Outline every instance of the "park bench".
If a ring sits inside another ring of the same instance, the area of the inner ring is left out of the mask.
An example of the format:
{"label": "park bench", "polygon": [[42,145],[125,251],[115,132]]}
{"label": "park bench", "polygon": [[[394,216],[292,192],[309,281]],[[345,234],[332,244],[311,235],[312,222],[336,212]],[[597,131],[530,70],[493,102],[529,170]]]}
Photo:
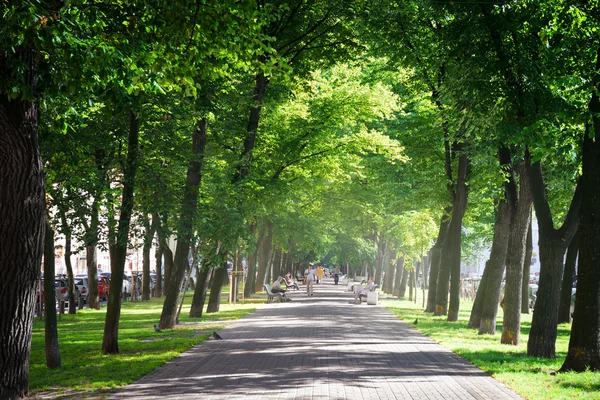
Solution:
{"label": "park bench", "polygon": [[[359,294],[358,298],[361,303],[362,303],[362,298],[365,297],[367,298],[367,304],[370,305],[377,305],[378,299],[378,292],[375,291],[378,287],[378,285],[377,284],[366,294]],[[354,290],[359,293],[363,289],[362,285],[356,285]]]}
{"label": "park bench", "polygon": [[267,293],[267,301],[268,303],[272,303],[277,300],[277,301],[281,302],[283,295],[284,294],[279,292],[274,294],[271,290],[271,286],[269,284],[265,284],[263,285]]}
{"label": "park bench", "polygon": [[357,286],[362,286],[362,283],[367,281],[365,276],[356,276],[352,279],[348,278],[348,291],[354,291],[354,287]]}

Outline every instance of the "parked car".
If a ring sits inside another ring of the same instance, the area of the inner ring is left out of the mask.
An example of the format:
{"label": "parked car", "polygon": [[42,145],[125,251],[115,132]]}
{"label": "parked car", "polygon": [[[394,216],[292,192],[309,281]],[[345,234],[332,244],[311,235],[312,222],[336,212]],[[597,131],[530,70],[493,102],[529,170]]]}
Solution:
{"label": "parked car", "polygon": [[[56,298],[57,302],[64,301],[62,302],[68,303],[68,280],[64,278],[55,278],[55,282]],[[75,286],[75,294],[74,292],[75,297],[76,305],[79,298],[80,293],[78,288],[79,287]]]}
{"label": "parked car", "polygon": [[100,299],[107,300],[110,288],[110,278],[104,275],[99,275],[98,278],[98,292]]}
{"label": "parked car", "polygon": [[74,281],[75,286],[79,289],[80,297],[84,303],[87,303],[88,291],[89,293],[88,284],[88,278],[86,277],[83,277],[79,278],[75,278]]}

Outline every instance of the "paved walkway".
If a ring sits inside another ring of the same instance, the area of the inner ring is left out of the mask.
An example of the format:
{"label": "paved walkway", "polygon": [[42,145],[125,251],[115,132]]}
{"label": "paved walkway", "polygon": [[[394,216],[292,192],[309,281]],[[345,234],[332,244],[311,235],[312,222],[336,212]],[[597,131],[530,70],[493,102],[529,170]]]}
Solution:
{"label": "paved walkway", "polygon": [[516,394],[483,372],[418,332],[410,325],[398,319],[381,306],[352,305],[353,296],[341,283],[337,286],[326,280],[325,284],[315,285],[314,297],[308,297],[304,291],[291,293],[292,302],[270,304],[220,330],[223,340],[207,340],[135,383],[126,387],[113,395],[112,399],[383,399],[521,399]]}

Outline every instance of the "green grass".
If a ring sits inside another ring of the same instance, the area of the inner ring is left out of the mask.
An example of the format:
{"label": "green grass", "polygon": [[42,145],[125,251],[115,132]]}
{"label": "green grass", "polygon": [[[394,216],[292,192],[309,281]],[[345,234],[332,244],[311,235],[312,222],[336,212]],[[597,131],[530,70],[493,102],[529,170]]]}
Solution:
{"label": "green grass", "polygon": [[382,303],[392,312],[404,321],[411,322],[418,318],[417,329],[440,344],[458,354],[502,382],[522,396],[530,400],[567,399],[600,399],[600,374],[591,372],[552,374],[561,367],[566,356],[570,332],[570,324],[559,324],[556,346],[556,358],[550,359],[526,357],[526,349],[528,337],[531,326],[531,314],[522,316],[520,346],[510,346],[500,344],[502,317],[501,309],[498,318],[497,331],[496,335],[478,335],[476,330],[467,328],[472,302],[461,301],[459,322],[449,322],[443,317],[424,313],[419,300],[418,304],[401,300],[386,300]]}
{"label": "green grass", "polygon": [[[101,396],[106,391],[132,383],[186,350],[206,339],[212,332],[223,327],[222,321],[239,319],[254,310],[254,304],[266,301],[262,299],[246,299],[246,304],[229,305],[223,300],[218,313],[204,314],[201,319],[189,318],[189,306],[192,297],[189,291],[180,316],[180,321],[184,323],[171,330],[164,330],[158,333],[153,330],[153,325],[158,323],[162,309],[163,299],[153,299],[148,302],[123,302],[119,327],[119,355],[102,355],[101,348],[106,310],[105,306],[100,310],[83,309],[75,315],[60,315],[58,323],[59,347],[63,367],[53,370],[46,369],[45,361],[44,338],[44,322],[36,318],[34,323],[30,364],[29,384],[30,394],[51,397],[69,397],[78,398],[92,395]],[[193,322],[204,322],[204,324],[193,324]]]}

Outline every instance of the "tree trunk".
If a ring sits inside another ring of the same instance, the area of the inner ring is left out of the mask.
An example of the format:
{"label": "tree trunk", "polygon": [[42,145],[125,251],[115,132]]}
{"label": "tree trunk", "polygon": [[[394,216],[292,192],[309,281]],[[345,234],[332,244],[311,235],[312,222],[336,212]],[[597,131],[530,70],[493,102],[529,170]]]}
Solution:
{"label": "tree trunk", "polygon": [[98,289],[98,281],[97,258],[97,250],[95,242],[93,245],[86,245],[86,261],[88,280],[88,307],[92,309],[100,309],[100,301]]}
{"label": "tree trunk", "polygon": [[402,256],[403,257],[398,257],[395,264],[395,280],[393,292],[393,296],[400,297],[400,288],[404,270],[404,257]]}
{"label": "tree trunk", "polygon": [[255,287],[255,292],[264,291],[263,284],[266,282],[267,272],[271,255],[271,250],[273,234],[273,227],[271,222],[266,216],[263,220],[264,232],[262,240],[259,240],[258,257],[258,272]]}
{"label": "tree trunk", "polygon": [[168,288],[170,284],[170,277],[171,273],[174,268],[174,256],[173,252],[167,244],[163,246],[164,270],[163,293],[162,295],[166,295]]}
{"label": "tree trunk", "polygon": [[429,270],[430,270],[431,258],[431,251],[428,251],[427,255],[424,257],[423,268],[423,278],[422,280],[423,290],[428,290]]}
{"label": "tree trunk", "polygon": [[143,265],[142,300],[147,302],[150,298],[150,254],[151,249],[157,222],[154,219],[150,224],[146,217],[145,225],[146,231],[144,235],[143,256]]}
{"label": "tree trunk", "polygon": [[100,309],[100,302],[98,290],[98,271],[97,246],[99,239],[99,203],[98,199],[94,199],[90,211],[90,223],[87,227],[85,234],[86,254],[86,262],[88,278],[88,307],[94,309]]}
{"label": "tree trunk", "polygon": [[528,229],[526,245],[526,249],[523,270],[522,293],[522,304],[521,313],[525,314],[529,314],[529,288],[530,270],[533,250],[532,239],[532,219],[530,215],[530,223]]}
{"label": "tree trunk", "polygon": [[75,299],[74,280],[74,274],[71,261],[72,249],[72,234],[67,222],[65,214],[62,209],[60,211],[61,224],[63,228],[65,237],[65,245],[64,260],[67,271],[68,282],[69,286],[69,314],[76,314],[77,305],[82,299]]}
{"label": "tree trunk", "polygon": [[[247,262],[246,271],[246,282],[244,290],[244,296],[249,297],[255,292],[256,278],[256,267],[257,249],[257,245],[260,239],[257,239],[256,244],[250,242],[248,246]],[[253,220],[249,227],[249,231],[252,238],[256,239],[256,235],[257,225]]]}
{"label": "tree trunk", "polygon": [[[520,340],[521,313],[523,270],[523,266],[525,255],[528,229],[531,222],[531,209],[532,201],[531,186],[528,171],[528,164],[519,169],[520,175],[520,186],[517,207],[512,211],[508,247],[506,261],[506,280],[504,298],[504,308],[501,344],[518,345]],[[529,154],[527,152],[524,163],[529,164]]]}
{"label": "tree trunk", "polygon": [[46,228],[44,246],[44,272],[45,278],[44,282],[45,300],[45,351],[47,368],[52,369],[61,368],[61,359],[58,340],[56,306],[55,285],[54,279],[55,273],[54,233],[53,229],[47,221]]}
{"label": "tree trunk", "polygon": [[551,358],[555,357],[555,343],[557,335],[557,328],[559,296],[563,273],[563,257],[569,243],[576,232],[579,221],[579,210],[581,202],[581,179],[578,184],[568,212],[563,224],[559,229],[555,229],[548,201],[539,161],[532,166],[531,171],[532,186],[535,209],[539,227],[540,277],[537,299],[527,346],[527,355],[534,357],[546,357]]}
{"label": "tree trunk", "polygon": [[[490,258],[486,264],[487,280],[484,285],[480,285],[477,296],[483,295],[481,306],[481,313],[479,319],[479,334],[495,334],[497,314],[500,300],[502,279],[504,272],[507,254],[510,228],[510,207],[504,199],[499,203],[494,228],[494,237],[490,254]],[[473,308],[471,319],[474,323],[477,317]]]}
{"label": "tree trunk", "polygon": [[438,277],[436,291],[434,315],[447,315],[447,307],[449,288],[451,250],[452,246],[452,237],[453,232],[451,222],[447,237],[441,252],[441,258],[439,266]]}
{"label": "tree trunk", "polygon": [[206,313],[214,313],[219,311],[220,307],[220,300],[224,279],[227,274],[227,262],[225,258],[223,263],[220,267],[215,269],[214,271],[211,289],[209,298],[209,302],[207,308]]}
{"label": "tree trunk", "polygon": [[571,313],[570,309],[571,305],[572,290],[574,279],[577,257],[579,249],[579,234],[576,233],[568,247],[565,263],[560,296],[558,318],[558,323],[571,323]]}
{"label": "tree trunk", "polygon": [[595,371],[600,370],[600,267],[600,247],[597,242],[600,235],[600,100],[598,96],[600,89],[600,47],[597,51],[596,72],[589,109],[592,113],[593,131],[591,135],[586,131],[586,136],[583,143],[583,185],[582,204],[580,212],[579,239],[579,259],[577,275],[578,279],[574,315],[567,357],[560,370],[565,371],[572,370],[582,372],[588,369]]}
{"label": "tree trunk", "polygon": [[393,294],[394,275],[396,256],[396,252],[391,250],[391,246],[387,245],[386,248],[386,266],[387,264],[386,273],[384,279],[383,293]]}
{"label": "tree trunk", "polygon": [[478,286],[470,316],[468,328],[479,328],[481,321],[481,317],[483,308],[483,304],[486,296],[485,292],[487,287],[487,282],[488,282],[491,269],[489,268],[490,260],[486,261],[486,262],[482,276]]}
{"label": "tree trunk", "polygon": [[237,174],[234,179],[234,183],[235,183],[248,176],[253,156],[253,149],[256,143],[257,132],[259,124],[262,102],[267,89],[268,79],[261,73],[255,77],[255,86],[253,96],[253,106],[250,111],[247,128],[242,155],[242,159],[238,167]]}
{"label": "tree trunk", "polygon": [[159,329],[172,329],[176,323],[178,301],[180,296],[181,284],[185,273],[189,268],[189,252],[193,243],[194,231],[194,223],[197,213],[197,206],[202,175],[202,170],[207,137],[207,119],[203,118],[197,124],[192,137],[192,158],[189,163],[182,202],[178,220],[177,239],[176,249],[173,268],[169,274],[169,279],[166,296],[159,323]]}
{"label": "tree trunk", "polygon": [[405,266],[404,260],[403,259],[402,272],[402,276],[400,284],[399,293],[399,298],[404,298],[406,295],[406,289],[409,273],[408,269]]}
{"label": "tree trunk", "polygon": [[374,279],[375,284],[382,285],[381,281],[383,273],[383,268],[385,257],[385,253],[387,245],[386,241],[385,241],[382,233],[376,235],[377,239],[377,248],[376,267]]}
{"label": "tree trunk", "polygon": [[207,286],[209,273],[211,269],[209,265],[204,265],[197,270],[196,277],[196,287],[193,298],[189,316],[192,318],[201,318],[203,313],[207,292]]}
{"label": "tree trunk", "polygon": [[436,242],[431,250],[431,265],[429,275],[429,287],[426,310],[424,311],[433,313],[435,311],[435,307],[437,290],[437,285],[439,274],[439,269],[441,262],[441,256],[443,247],[448,235],[450,223],[450,219],[451,207],[446,207],[443,214],[440,222],[440,226]]}
{"label": "tree trunk", "polygon": [[[450,227],[451,233],[449,237],[451,241],[450,256],[450,270],[451,274],[450,279],[450,301],[447,321],[458,321],[460,301],[460,270],[461,258],[462,236],[462,222],[466,210],[468,197],[468,190],[467,181],[469,166],[469,160],[467,154],[462,154],[459,159],[459,163],[457,173],[457,182],[453,204],[453,212],[451,225]],[[462,147],[458,151],[464,151]]]}
{"label": "tree trunk", "polygon": [[155,260],[156,282],[155,291],[154,296],[158,298],[162,297],[163,285],[163,277],[162,264],[163,252],[164,248],[159,244],[155,250]]}
{"label": "tree trunk", "polygon": [[122,195],[122,201],[116,238],[110,252],[112,276],[107,309],[102,347],[102,354],[115,354],[119,353],[118,342],[118,333],[121,305],[121,296],[124,274],[131,217],[133,211],[134,201],[135,178],[138,160],[139,124],[139,118],[130,110],[130,123],[127,156],[123,177],[124,181]]}
{"label": "tree trunk", "polygon": [[295,246],[296,245],[294,241],[290,240],[289,242],[290,246],[290,249],[288,255],[287,261],[285,267],[285,273],[289,273],[292,274],[292,279],[294,275],[293,264],[293,258],[294,254]]}
{"label": "tree trunk", "polygon": [[415,266],[413,265],[408,271],[408,277],[409,295],[408,300],[413,302],[414,296],[414,292],[413,288],[414,284]]}
{"label": "tree trunk", "polygon": [[[0,399],[23,397],[28,392],[28,379],[31,336],[37,282],[40,276],[40,268],[44,242],[45,216],[45,186],[43,169],[39,151],[36,103],[0,95],[0,151],[3,155],[0,170],[0,234],[0,302],[2,309],[0,316],[0,379]],[[17,53],[26,70],[24,74],[19,72],[19,76],[35,94],[35,51],[28,49],[17,49]],[[16,73],[1,53],[0,58],[0,69],[7,77]]]}
{"label": "tree trunk", "polygon": [[272,269],[273,267],[273,273],[272,280],[274,281],[281,275],[282,253],[283,252],[281,248],[277,247],[274,251]]}

